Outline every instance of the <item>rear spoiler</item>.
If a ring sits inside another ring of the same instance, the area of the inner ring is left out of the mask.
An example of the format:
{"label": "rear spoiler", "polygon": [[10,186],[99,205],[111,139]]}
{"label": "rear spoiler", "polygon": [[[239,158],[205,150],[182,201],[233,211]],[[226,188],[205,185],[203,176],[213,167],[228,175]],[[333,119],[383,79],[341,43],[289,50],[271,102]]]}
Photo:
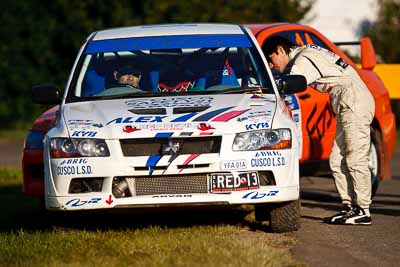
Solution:
{"label": "rear spoiler", "polygon": [[376,56],[374,48],[370,38],[368,37],[364,37],[359,40],[361,41],[340,42],[333,43],[337,46],[358,45],[362,46],[361,47],[361,63],[362,69],[373,70],[373,69],[376,65]]}

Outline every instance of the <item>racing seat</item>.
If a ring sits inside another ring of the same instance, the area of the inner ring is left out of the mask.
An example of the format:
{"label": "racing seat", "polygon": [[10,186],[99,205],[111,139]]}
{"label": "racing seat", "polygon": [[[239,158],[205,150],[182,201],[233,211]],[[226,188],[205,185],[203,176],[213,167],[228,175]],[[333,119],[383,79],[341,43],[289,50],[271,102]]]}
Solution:
{"label": "racing seat", "polygon": [[229,64],[229,60],[230,59],[226,58],[224,66],[222,73],[221,85],[230,85],[233,87],[240,87],[240,85],[238,81],[234,70]]}
{"label": "racing seat", "polygon": [[99,75],[95,69],[91,69],[89,70],[88,70],[83,81],[82,88],[82,96],[92,96],[104,91],[105,87],[105,77]]}
{"label": "racing seat", "polygon": [[141,79],[139,83],[139,87],[143,90],[149,90],[152,92],[157,92],[158,90],[159,72],[154,70],[152,71],[142,73],[142,75]]}

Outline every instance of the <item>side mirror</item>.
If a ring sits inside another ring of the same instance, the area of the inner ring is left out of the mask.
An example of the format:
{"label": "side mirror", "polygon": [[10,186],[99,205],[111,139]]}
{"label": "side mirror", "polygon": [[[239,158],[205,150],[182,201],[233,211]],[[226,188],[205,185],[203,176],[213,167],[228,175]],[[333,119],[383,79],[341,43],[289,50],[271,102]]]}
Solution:
{"label": "side mirror", "polygon": [[278,88],[279,93],[282,94],[292,94],[302,92],[307,89],[307,82],[305,77],[301,75],[281,75],[276,81]]}
{"label": "side mirror", "polygon": [[52,85],[38,85],[32,87],[32,99],[34,103],[47,105],[48,104],[59,104],[59,103],[61,99],[60,95],[60,91],[56,86]]}

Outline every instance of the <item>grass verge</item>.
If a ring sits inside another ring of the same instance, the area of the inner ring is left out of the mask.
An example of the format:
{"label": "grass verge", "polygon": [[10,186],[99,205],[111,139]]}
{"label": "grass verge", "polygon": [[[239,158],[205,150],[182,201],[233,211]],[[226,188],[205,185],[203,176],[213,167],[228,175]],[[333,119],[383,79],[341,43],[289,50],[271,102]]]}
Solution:
{"label": "grass verge", "polygon": [[296,242],[293,234],[272,234],[265,232],[265,226],[255,223],[250,209],[224,210],[194,210],[185,208],[177,211],[126,211],[119,213],[100,212],[86,213],[49,214],[39,209],[37,200],[24,196],[21,191],[21,174],[20,170],[0,169],[0,200],[4,207],[1,214],[0,227],[0,266],[7,266],[302,266],[291,259],[288,249]]}
{"label": "grass verge", "polygon": [[0,130],[0,144],[4,144],[8,143],[15,144],[22,144],[27,134],[28,130],[28,128],[24,129],[20,129]]}

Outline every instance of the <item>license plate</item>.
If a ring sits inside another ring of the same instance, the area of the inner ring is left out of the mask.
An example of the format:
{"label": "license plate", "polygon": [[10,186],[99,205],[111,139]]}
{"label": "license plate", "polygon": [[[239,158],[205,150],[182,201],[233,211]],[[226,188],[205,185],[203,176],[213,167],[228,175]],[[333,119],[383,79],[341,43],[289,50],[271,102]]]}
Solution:
{"label": "license plate", "polygon": [[259,180],[257,172],[248,172],[246,173],[240,173],[236,176],[230,173],[217,173],[209,175],[210,191],[212,193],[222,193],[234,191],[240,191],[254,189],[259,189]]}

